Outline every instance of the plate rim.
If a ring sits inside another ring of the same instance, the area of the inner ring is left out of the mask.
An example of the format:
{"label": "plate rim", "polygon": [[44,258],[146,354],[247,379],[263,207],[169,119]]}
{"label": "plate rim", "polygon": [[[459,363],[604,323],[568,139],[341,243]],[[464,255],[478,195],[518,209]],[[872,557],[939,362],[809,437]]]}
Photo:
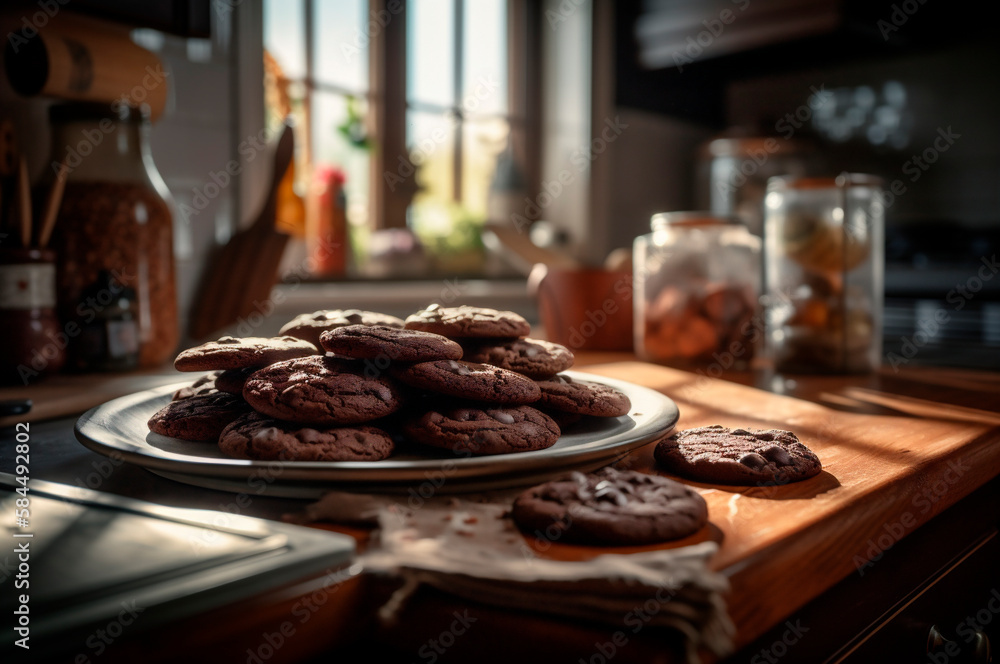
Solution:
{"label": "plate rim", "polygon": [[[190,381],[161,386],[117,397],[92,408],[81,415],[74,426],[74,435],[83,446],[105,457],[116,458],[150,470],[197,477],[236,479],[250,479],[262,471],[277,474],[274,484],[301,481],[324,482],[342,482],[346,484],[396,484],[428,480],[428,473],[451,471],[448,482],[473,480],[504,475],[515,475],[551,468],[556,472],[603,457],[610,458],[646,445],[671,433],[679,420],[679,408],[673,399],[651,388],[622,380],[578,371],[565,371],[566,375],[581,380],[604,382],[632,396],[636,391],[660,402],[659,406],[664,413],[661,424],[656,419],[611,436],[611,441],[599,439],[568,447],[506,454],[419,460],[347,461],[332,462],[314,461],[266,461],[192,456],[165,450],[156,455],[147,453],[148,443],[139,444],[129,441],[115,445],[94,437],[103,432],[121,440],[123,434],[108,429],[97,421],[100,416],[118,413],[135,403],[170,394]],[[370,474],[396,473],[400,477],[393,479],[375,479]]]}

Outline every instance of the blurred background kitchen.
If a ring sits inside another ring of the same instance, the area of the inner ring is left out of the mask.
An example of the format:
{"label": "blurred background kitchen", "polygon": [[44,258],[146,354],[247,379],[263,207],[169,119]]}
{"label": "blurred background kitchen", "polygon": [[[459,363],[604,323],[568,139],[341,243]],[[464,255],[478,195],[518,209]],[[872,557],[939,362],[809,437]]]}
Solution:
{"label": "blurred background kitchen", "polygon": [[[1000,230],[1000,127],[998,123],[1000,49],[987,19],[972,2],[789,0],[274,0],[41,0],[5,3],[0,22],[5,38],[0,124],[4,264],[55,262],[58,297],[117,294],[97,315],[131,353],[124,366],[155,365],[172,357],[175,347],[228,332],[266,337],[299,312],[352,307],[405,315],[432,301],[506,308],[579,334],[578,348],[631,349],[631,248],[659,212],[702,210],[738,217],[752,235],[762,235],[764,187],[770,175],[834,176],[847,170],[884,179],[885,247],[883,356],[900,362],[1000,368],[1000,283],[995,256]],[[602,288],[620,298],[607,314],[622,326],[595,325],[607,338],[559,321],[544,300]],[[130,242],[147,285],[119,292],[112,276],[78,257]],[[175,271],[154,241],[133,238],[167,223]],[[294,127],[294,155],[275,177],[285,119]],[[600,268],[546,296],[555,273]],[[54,314],[66,331],[66,303],[42,297],[29,305]],[[4,317],[28,321],[17,295],[4,292]],[[56,256],[18,257],[20,244],[51,246]],[[31,186],[32,211],[24,212],[24,178]],[[223,315],[218,292],[240,307]],[[85,137],[109,136],[104,152]],[[81,369],[122,367],[106,360]],[[162,327],[155,337],[143,336],[143,326]],[[21,234],[26,213],[31,217],[28,241]],[[121,100],[147,110],[122,110]],[[51,200],[62,206],[46,218]]]}

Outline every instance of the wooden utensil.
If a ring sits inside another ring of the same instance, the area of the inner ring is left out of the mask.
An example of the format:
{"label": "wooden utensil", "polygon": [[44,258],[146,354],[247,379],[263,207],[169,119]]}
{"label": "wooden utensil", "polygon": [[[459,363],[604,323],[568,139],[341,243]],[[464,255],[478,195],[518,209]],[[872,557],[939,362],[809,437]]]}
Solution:
{"label": "wooden utensil", "polygon": [[493,235],[497,240],[502,245],[521,261],[521,269],[527,274],[535,264],[542,263],[551,267],[570,270],[582,268],[581,263],[574,258],[568,255],[537,246],[531,241],[526,232],[519,231],[509,225],[497,223],[486,223],[484,227],[483,233]]}
{"label": "wooden utensil", "polygon": [[261,212],[250,227],[233,235],[229,242],[210,256],[200,290],[200,295],[192,311],[189,328],[190,335],[196,339],[205,338],[254,311],[257,304],[266,302],[276,278],[278,267],[289,237],[275,229],[278,187],[291,162],[294,151],[294,133],[292,127],[286,123],[274,151],[272,179],[267,198]]}
{"label": "wooden utensil", "polygon": [[38,245],[41,249],[46,247],[53,231],[68,175],[68,169],[65,158],[60,162],[58,171],[49,193],[41,220],[41,228]]}
{"label": "wooden utensil", "polygon": [[23,156],[20,157],[17,178],[17,206],[19,217],[20,231],[22,246],[27,248],[31,246],[32,226],[32,220],[30,188],[26,162]]}

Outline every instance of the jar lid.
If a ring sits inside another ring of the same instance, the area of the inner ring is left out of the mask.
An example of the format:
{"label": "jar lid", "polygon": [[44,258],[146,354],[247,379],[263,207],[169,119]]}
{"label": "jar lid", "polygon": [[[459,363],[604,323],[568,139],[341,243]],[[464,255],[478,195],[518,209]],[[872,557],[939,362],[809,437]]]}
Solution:
{"label": "jar lid", "polygon": [[769,190],[776,189],[829,189],[859,186],[868,187],[882,187],[885,183],[881,177],[869,174],[857,173],[843,173],[835,177],[810,177],[788,176],[777,176],[769,178],[767,186]]}
{"label": "jar lid", "polygon": [[767,154],[783,154],[805,153],[815,151],[815,144],[808,140],[770,136],[748,136],[744,137],[725,137],[715,138],[702,146],[703,152],[711,157],[728,157],[743,158],[763,152]]}
{"label": "jar lid", "polygon": [[136,107],[120,102],[109,104],[90,102],[73,102],[54,105],[49,108],[50,123],[59,124],[82,120],[94,120],[109,119],[121,122],[133,122],[138,123],[149,118],[149,108],[146,104]]}
{"label": "jar lid", "polygon": [[676,211],[672,212],[658,213],[652,216],[650,224],[653,231],[668,228],[703,228],[716,226],[720,227],[727,226],[737,226],[743,223],[735,217],[721,215],[706,211]]}

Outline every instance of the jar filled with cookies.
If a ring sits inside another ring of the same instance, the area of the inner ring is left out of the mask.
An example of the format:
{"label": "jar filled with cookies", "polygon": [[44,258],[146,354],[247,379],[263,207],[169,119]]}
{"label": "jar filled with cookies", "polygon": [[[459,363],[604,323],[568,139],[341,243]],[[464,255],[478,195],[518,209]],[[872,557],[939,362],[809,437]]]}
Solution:
{"label": "jar filled with cookies", "polygon": [[881,361],[884,245],[884,214],[880,179],[872,175],[846,173],[834,178],[770,178],[765,199],[765,233],[766,329],[767,349],[778,372],[861,373],[876,370]]}
{"label": "jar filled with cookies", "polygon": [[[133,355],[132,344],[137,343],[137,365],[154,368],[174,357],[179,337],[173,246],[173,221],[171,195],[151,159],[147,139],[149,123],[148,109],[119,104],[72,103],[51,107],[49,116],[53,126],[53,169],[62,162],[68,171],[63,199],[55,224],[53,242],[57,255],[57,294],[60,313],[70,341],[71,365],[81,371],[121,368],[122,358]],[[122,309],[123,293],[132,294],[127,304],[131,329],[128,338],[122,336],[123,326],[112,326],[102,332],[105,338],[121,341],[122,357],[108,363],[106,345],[86,342],[95,324],[115,319],[108,313]]]}
{"label": "jar filled with cookies", "polygon": [[636,238],[634,245],[634,341],[637,354],[644,359],[683,365],[701,366],[718,365],[719,370],[745,368],[753,358],[762,333],[763,323],[758,315],[758,299],[760,288],[760,241],[738,220],[705,212],[673,212],[654,215],[651,221],[652,233]]}

